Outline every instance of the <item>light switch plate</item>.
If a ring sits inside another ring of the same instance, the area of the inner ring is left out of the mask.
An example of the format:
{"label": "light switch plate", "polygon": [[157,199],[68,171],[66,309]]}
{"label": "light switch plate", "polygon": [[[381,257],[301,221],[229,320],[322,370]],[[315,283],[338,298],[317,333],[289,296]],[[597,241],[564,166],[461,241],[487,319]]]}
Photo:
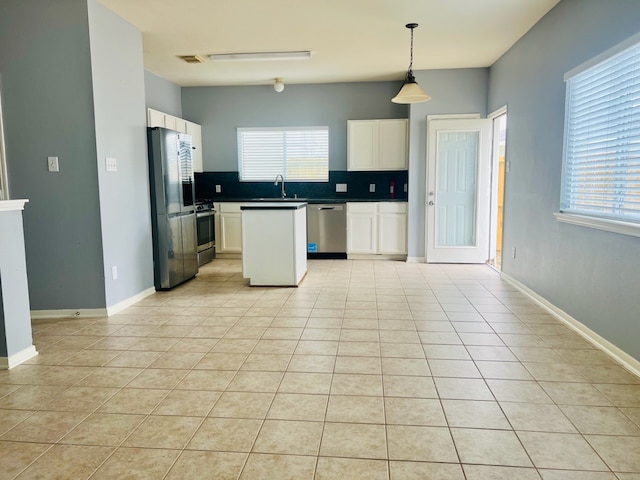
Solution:
{"label": "light switch plate", "polygon": [[51,172],[59,172],[59,158],[56,156],[48,156],[47,159],[48,171]]}
{"label": "light switch plate", "polygon": [[336,192],[340,192],[342,193],[347,192],[347,184],[342,184],[338,183],[337,185],[336,183]]}
{"label": "light switch plate", "polygon": [[370,193],[374,193],[376,188],[376,185],[374,184],[370,184],[369,187],[369,191]]}
{"label": "light switch plate", "polygon": [[220,193],[222,192],[222,188],[221,185],[216,185],[215,187],[215,191],[216,193]]}
{"label": "light switch plate", "polygon": [[117,159],[112,157],[106,157],[106,171],[112,172],[116,172],[117,170]]}

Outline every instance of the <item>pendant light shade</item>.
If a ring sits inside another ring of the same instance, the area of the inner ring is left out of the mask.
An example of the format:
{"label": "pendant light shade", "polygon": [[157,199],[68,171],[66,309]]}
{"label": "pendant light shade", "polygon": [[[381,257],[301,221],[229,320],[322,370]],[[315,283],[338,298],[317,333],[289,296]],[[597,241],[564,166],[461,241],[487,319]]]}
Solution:
{"label": "pendant light shade", "polygon": [[411,30],[411,46],[410,63],[405,80],[399,92],[391,101],[400,104],[407,104],[424,102],[430,100],[431,97],[426,94],[418,84],[416,81],[412,71],[413,53],[413,30],[419,25],[415,23],[410,23],[405,26]]}

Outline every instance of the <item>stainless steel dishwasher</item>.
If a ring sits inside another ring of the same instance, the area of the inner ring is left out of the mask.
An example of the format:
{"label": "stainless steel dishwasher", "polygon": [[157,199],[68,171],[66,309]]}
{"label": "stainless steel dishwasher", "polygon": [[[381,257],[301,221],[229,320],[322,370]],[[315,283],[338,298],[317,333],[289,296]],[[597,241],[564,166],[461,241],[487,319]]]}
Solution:
{"label": "stainless steel dishwasher", "polygon": [[347,244],[346,225],[346,204],[341,203],[335,204],[308,204],[307,209],[307,228],[308,258],[347,258],[346,251]]}

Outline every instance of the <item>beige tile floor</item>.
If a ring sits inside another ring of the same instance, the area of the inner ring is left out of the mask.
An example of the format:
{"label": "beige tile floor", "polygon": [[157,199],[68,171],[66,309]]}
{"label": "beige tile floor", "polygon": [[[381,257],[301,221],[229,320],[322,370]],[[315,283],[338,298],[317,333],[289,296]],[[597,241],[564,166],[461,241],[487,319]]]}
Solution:
{"label": "beige tile floor", "polygon": [[238,261],[220,259],[204,267],[196,279],[170,292],[157,293],[111,318],[39,320],[32,323],[39,356],[13,370],[0,372],[0,478],[340,479],[595,480],[640,480],[640,379],[625,370],[507,284],[489,267],[414,264],[364,261],[311,261],[308,274],[299,288],[250,288],[242,278]]}

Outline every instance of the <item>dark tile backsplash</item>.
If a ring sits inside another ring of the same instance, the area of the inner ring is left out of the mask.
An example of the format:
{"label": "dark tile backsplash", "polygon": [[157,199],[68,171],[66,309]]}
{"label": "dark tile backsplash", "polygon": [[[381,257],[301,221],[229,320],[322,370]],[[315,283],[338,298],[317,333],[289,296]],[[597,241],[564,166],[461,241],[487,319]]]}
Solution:
{"label": "dark tile backsplash", "polygon": [[[406,200],[407,170],[403,171],[385,171],[365,172],[329,171],[329,182],[286,182],[286,193],[289,198],[296,195],[301,198],[318,199],[375,200]],[[281,185],[275,186],[273,181],[267,182],[239,182],[238,177],[238,172],[206,172],[195,174],[196,197],[200,201],[206,199],[217,201],[230,201],[243,199],[280,197]],[[347,193],[339,193],[335,191],[337,183],[347,183]],[[393,181],[395,185],[395,196],[390,196],[390,186]],[[375,184],[375,193],[369,193],[370,184]],[[221,193],[216,193],[216,185],[221,185]]]}

